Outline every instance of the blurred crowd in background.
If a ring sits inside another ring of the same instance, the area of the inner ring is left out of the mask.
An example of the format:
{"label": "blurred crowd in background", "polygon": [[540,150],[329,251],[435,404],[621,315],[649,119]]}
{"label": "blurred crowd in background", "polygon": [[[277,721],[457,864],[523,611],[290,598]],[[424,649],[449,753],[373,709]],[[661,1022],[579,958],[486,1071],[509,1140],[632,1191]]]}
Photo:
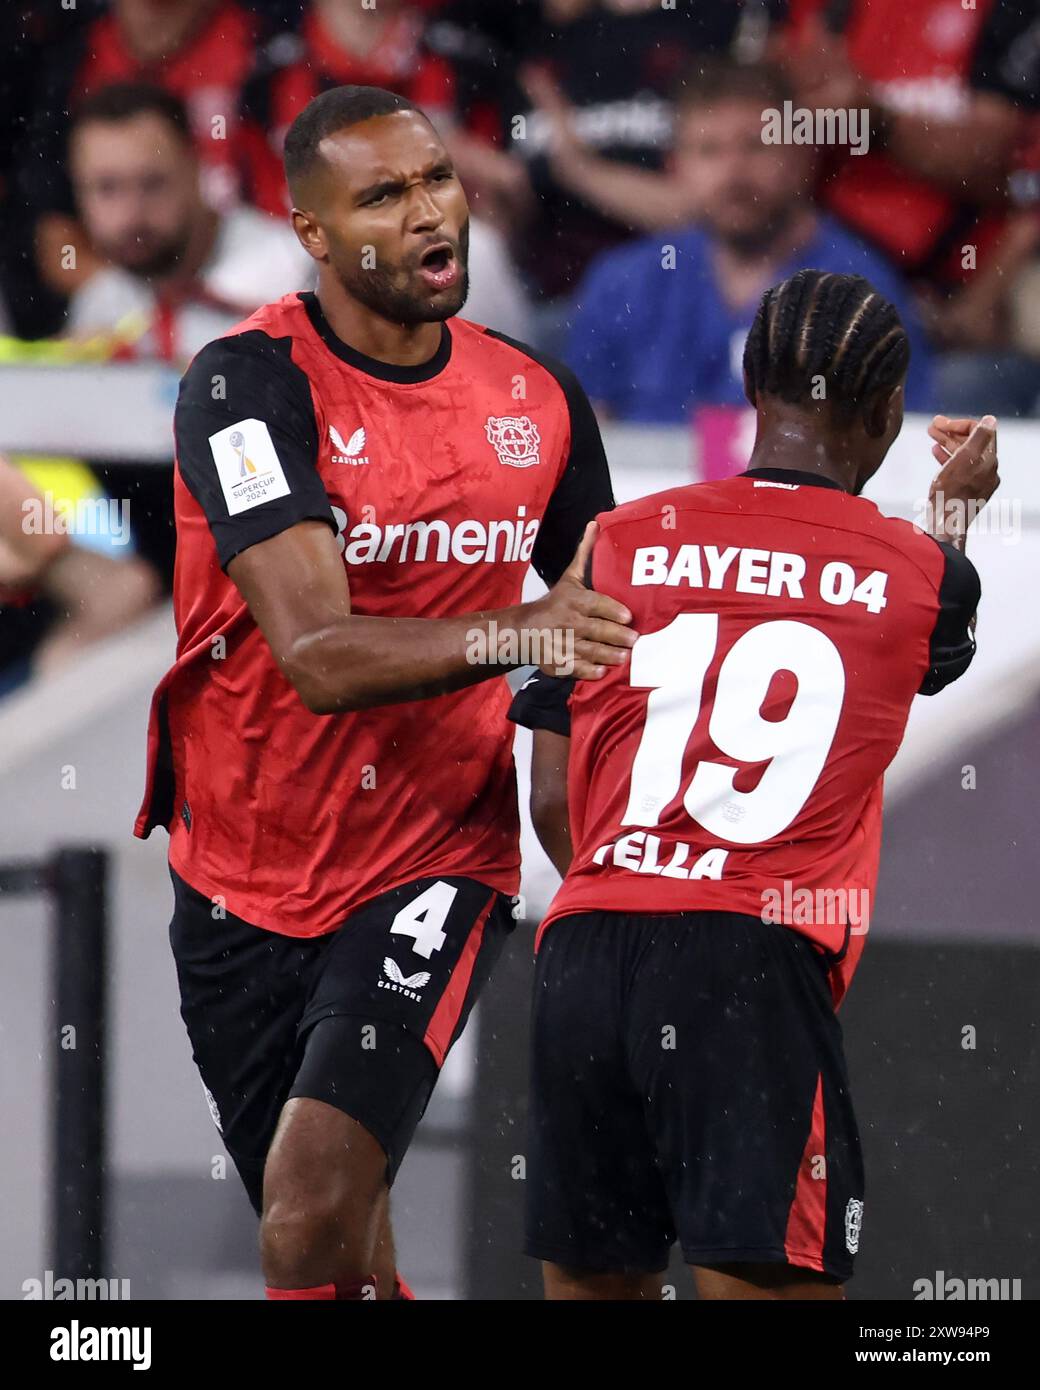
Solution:
{"label": "blurred crowd in background", "polygon": [[[287,125],[315,94],[342,83],[373,84],[403,93],[428,113],[450,149],[471,201],[471,291],[465,314],[569,362],[605,420],[683,425],[701,408],[740,404],[742,343],[763,290],[802,266],[864,274],[900,308],[914,344],[908,406],[1006,417],[1040,415],[1040,3],[1036,0],[248,0],[8,0],[0,80],[0,310],[0,364],[26,358],[157,359],[181,368],[203,344],[268,300],[313,285],[313,268],[290,232],[280,154]],[[16,596],[21,574],[0,537],[0,690],[41,661],[65,659],[61,622],[93,635],[123,623],[169,590],[174,549],[169,469],[40,459],[14,461],[28,486],[72,495],[97,486],[129,500],[134,542],[117,557],[119,583],[75,583],[75,601],[43,583]],[[796,108],[869,111],[869,146],[765,142],[762,113]]]}

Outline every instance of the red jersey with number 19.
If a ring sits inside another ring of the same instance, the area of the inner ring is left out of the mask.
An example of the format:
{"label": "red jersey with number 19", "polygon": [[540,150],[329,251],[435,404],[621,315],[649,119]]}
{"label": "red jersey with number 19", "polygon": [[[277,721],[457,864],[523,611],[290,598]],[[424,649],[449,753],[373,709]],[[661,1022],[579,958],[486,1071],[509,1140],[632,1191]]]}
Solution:
{"label": "red jersey with number 19", "polygon": [[[938,653],[934,644],[951,560],[948,550],[906,522],[882,516],[873,504],[803,474],[760,470],[744,476],[657,494],[602,517],[593,559],[593,586],[630,606],[639,638],[628,663],[596,683],[578,682],[570,703],[569,801],[574,860],[541,928],[564,915],[596,909],[645,914],[706,910],[738,912],[788,924],[831,954],[834,1001],[843,995],[862,949],[877,874],[883,774],[900,745],[914,693],[930,693],[965,668],[974,648],[961,616],[961,640]],[[977,577],[959,553],[953,563],[969,589],[967,612],[977,603]]]}

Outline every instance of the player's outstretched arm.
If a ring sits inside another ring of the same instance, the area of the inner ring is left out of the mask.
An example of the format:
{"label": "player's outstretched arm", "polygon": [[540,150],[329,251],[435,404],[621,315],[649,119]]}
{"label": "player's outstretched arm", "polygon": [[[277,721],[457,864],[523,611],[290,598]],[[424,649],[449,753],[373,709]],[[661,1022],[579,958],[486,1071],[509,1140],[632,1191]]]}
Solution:
{"label": "player's outstretched arm", "polygon": [[566,573],[543,598],[506,609],[442,619],[376,617],[352,614],[346,572],[330,527],[318,520],[305,520],[240,552],[228,563],[227,572],[240,591],[280,667],[309,709],[323,715],[433,697],[500,675],[518,663],[510,654],[530,648],[524,634],[560,633],[551,650],[572,652],[574,666],[565,673],[596,680],[624,660],[637,635],[627,626],[631,616],[621,604],[586,588],[581,577],[594,536],[593,523]]}

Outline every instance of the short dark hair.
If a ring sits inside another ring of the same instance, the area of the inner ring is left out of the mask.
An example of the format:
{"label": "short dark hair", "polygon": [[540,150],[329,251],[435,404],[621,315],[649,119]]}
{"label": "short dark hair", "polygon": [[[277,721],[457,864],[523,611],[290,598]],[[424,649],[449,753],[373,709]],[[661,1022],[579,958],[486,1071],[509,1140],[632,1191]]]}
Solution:
{"label": "short dark hair", "polygon": [[76,106],[72,114],[72,129],[93,121],[112,123],[126,121],[143,114],[154,114],[167,122],[185,143],[194,144],[187,110],[183,101],[174,94],[156,85],[140,82],[121,82],[102,87],[91,93]]}
{"label": "short dark hair", "polygon": [[369,119],[402,111],[418,111],[417,107],[409,99],[388,90],[372,86],[345,85],[330,89],[313,98],[292,123],[286,135],[283,155],[286,178],[291,190],[295,190],[315,165],[320,142],[332,134]]}
{"label": "short dark hair", "polygon": [[745,345],[743,363],[750,401],[755,404],[759,392],[774,395],[791,404],[810,404],[814,387],[822,378],[826,398],[842,421],[849,424],[876,393],[895,387],[905,376],[910,360],[909,340],[896,308],[862,276],[803,269],[764,294]]}
{"label": "short dark hair", "polygon": [[689,110],[711,106],[733,98],[759,103],[764,107],[782,108],[785,101],[793,99],[793,88],[779,66],[763,62],[741,64],[731,58],[720,55],[707,55],[698,59],[681,80],[674,96],[679,114],[684,114]]}

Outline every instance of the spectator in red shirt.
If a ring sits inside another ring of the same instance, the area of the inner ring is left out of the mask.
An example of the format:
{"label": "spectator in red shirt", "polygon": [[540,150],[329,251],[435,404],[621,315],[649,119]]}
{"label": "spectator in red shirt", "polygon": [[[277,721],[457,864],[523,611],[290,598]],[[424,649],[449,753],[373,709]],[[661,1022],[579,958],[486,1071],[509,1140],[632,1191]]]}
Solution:
{"label": "spectator in red shirt", "polygon": [[22,196],[35,220],[37,268],[42,281],[57,295],[69,294],[77,274],[90,275],[98,263],[88,255],[78,254],[76,272],[63,265],[63,247],[84,242],[76,233],[71,194],[65,174],[64,144],[68,117],[90,93],[116,82],[146,81],[178,96],[186,105],[203,168],[203,187],[208,202],[219,209],[232,205],[238,198],[240,92],[255,61],[258,21],[234,0],[112,0],[111,6],[74,31],[48,58],[42,81],[42,94],[31,120],[20,177]]}
{"label": "spectator in red shirt", "polygon": [[976,61],[994,11],[994,0],[979,0],[970,9],[957,0],[800,0],[786,58],[800,104],[813,109],[869,109],[871,150],[861,157],[835,148],[821,195],[830,210],[894,258],[905,274],[939,283],[961,279],[960,254],[962,243],[976,240],[978,209],[1002,203],[1009,163],[1023,126],[1023,112],[1003,93],[983,82]]}
{"label": "spectator in red shirt", "polygon": [[246,94],[247,118],[243,151],[249,196],[257,206],[277,215],[288,211],[289,205],[282,166],[282,148],[287,127],[312,98],[330,88],[343,85],[377,86],[405,96],[441,125],[453,104],[453,76],[448,62],[425,51],[422,42],[425,19],[423,8],[406,0],[381,0],[372,8],[363,7],[354,0],[312,0],[305,8],[297,34],[279,33],[266,45]]}
{"label": "spectator in red shirt", "polygon": [[871,120],[871,151],[861,158],[835,150],[821,194],[830,211],[893,256],[926,297],[931,335],[953,355],[939,366],[941,396],[967,412],[977,400],[1006,416],[1031,411],[1040,388],[1037,364],[1012,351],[1008,289],[1037,247],[1036,145],[1030,139],[1040,95],[1040,21],[1030,0],[978,0],[972,7],[950,0],[795,0],[793,38],[788,47],[788,67],[798,86],[800,103],[811,108],[868,108]]}

